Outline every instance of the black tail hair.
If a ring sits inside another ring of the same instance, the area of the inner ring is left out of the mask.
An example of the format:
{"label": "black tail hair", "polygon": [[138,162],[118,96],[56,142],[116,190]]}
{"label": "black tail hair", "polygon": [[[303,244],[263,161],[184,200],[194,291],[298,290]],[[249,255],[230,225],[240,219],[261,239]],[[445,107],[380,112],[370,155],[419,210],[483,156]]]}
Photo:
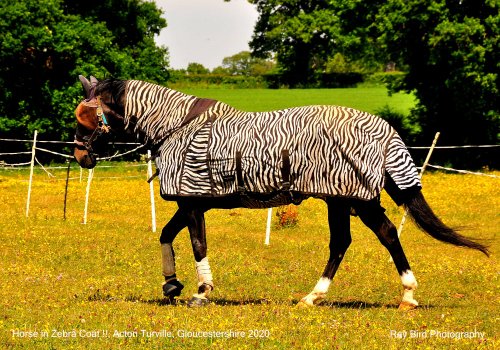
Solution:
{"label": "black tail hair", "polygon": [[486,246],[459,234],[453,229],[445,225],[434,213],[426,201],[420,190],[411,196],[406,198],[403,203],[404,206],[417,226],[432,237],[443,242],[455,245],[469,248],[479,250],[487,256],[489,256],[489,252]]}

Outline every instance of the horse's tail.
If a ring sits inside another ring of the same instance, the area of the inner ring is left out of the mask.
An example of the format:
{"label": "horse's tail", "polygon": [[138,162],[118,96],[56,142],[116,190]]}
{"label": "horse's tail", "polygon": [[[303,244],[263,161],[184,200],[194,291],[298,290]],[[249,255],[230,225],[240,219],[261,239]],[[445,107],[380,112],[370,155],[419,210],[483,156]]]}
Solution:
{"label": "horse's tail", "polygon": [[456,230],[445,225],[434,213],[426,201],[420,190],[413,196],[408,199],[403,205],[407,209],[409,214],[418,227],[432,237],[443,242],[455,245],[479,250],[487,256],[490,256],[487,247],[475,241],[456,232]]}
{"label": "horse's tail", "polygon": [[387,146],[385,167],[386,173],[385,189],[398,206],[403,204],[411,217],[418,227],[432,237],[443,242],[455,245],[479,250],[488,256],[489,254],[487,247],[471,239],[461,235],[454,229],[447,226],[437,217],[427,203],[421,191],[420,177],[409,152],[398,134],[394,132]]}
{"label": "horse's tail", "polygon": [[458,246],[476,249],[489,256],[488,248],[474,240],[457,233],[457,230],[449,227],[442,222],[435,214],[426,201],[419,187],[403,190],[399,189],[388,175],[385,188],[394,201],[399,205],[403,204],[411,218],[420,229],[434,238],[440,241]]}

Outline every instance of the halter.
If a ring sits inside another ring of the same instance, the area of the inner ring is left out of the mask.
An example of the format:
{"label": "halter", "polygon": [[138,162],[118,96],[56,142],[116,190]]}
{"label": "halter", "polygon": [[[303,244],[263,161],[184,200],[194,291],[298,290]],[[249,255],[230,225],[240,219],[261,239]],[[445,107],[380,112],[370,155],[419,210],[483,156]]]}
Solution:
{"label": "halter", "polygon": [[89,152],[93,152],[92,146],[92,142],[93,142],[100,136],[105,133],[109,133],[111,129],[108,122],[103,110],[101,102],[101,97],[97,95],[96,100],[96,113],[97,123],[98,127],[94,130],[90,136],[83,136],[79,135],[78,128],[76,133],[74,142],[77,146],[85,148]]}

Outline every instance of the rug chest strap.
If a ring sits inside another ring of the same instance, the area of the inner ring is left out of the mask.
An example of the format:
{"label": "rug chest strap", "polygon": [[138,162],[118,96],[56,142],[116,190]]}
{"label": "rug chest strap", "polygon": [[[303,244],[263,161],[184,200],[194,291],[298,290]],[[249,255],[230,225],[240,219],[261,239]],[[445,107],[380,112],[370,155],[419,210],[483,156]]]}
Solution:
{"label": "rug chest strap", "polygon": [[156,169],[155,173],[153,173],[153,174],[147,181],[148,183],[152,183],[150,182],[153,181],[153,179],[159,175],[159,169]]}

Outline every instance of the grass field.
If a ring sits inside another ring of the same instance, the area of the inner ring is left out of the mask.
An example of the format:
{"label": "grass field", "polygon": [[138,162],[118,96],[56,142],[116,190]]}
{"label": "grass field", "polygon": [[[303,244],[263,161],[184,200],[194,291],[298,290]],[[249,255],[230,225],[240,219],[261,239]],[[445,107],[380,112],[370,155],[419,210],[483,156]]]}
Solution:
{"label": "grass field", "polygon": [[[64,170],[53,170],[56,178],[49,178],[40,170],[35,171],[30,218],[24,217],[28,172],[0,170],[0,227],[2,238],[0,245],[0,349],[167,349],[256,349],[294,349],[494,349],[499,347],[498,326],[500,322],[498,244],[500,186],[497,179],[468,175],[429,173],[423,177],[424,193],[434,209],[450,225],[466,227],[465,234],[490,241],[492,257],[488,259],[480,253],[445,245],[426,236],[409,223],[404,229],[402,242],[419,283],[416,298],[422,307],[410,312],[401,312],[397,308],[402,293],[399,278],[385,250],[356,217],[352,219],[353,242],[338,272],[325,303],[315,308],[301,309],[294,305],[314,286],[326,263],[328,239],[325,204],[312,198],[300,205],[298,227],[272,230],[270,247],[263,246],[267,210],[212,210],[207,215],[209,254],[216,285],[211,304],[201,309],[191,309],[184,305],[196,288],[194,264],[187,231],[182,231],[174,244],[177,255],[178,275],[186,287],[178,305],[164,305],[161,292],[160,252],[157,234],[151,232],[148,187],[142,167],[97,168],[92,188],[88,224],[81,224],[86,181],[71,180],[69,187],[67,220],[63,222]],[[158,224],[160,228],[174,212],[176,205],[157,198]],[[388,215],[397,224],[403,212],[384,196],[383,203]],[[484,332],[483,338],[465,339],[462,332]],[[73,169],[71,176],[78,177],[78,170]],[[463,339],[449,339],[453,335]]]}
{"label": "grass field", "polygon": [[262,89],[182,89],[182,92],[202,97],[217,99],[227,103],[237,108],[247,111],[263,111],[279,109],[297,106],[318,104],[339,105],[359,109],[368,112],[373,113],[387,105],[398,113],[407,114],[411,108],[415,105],[415,98],[411,95],[400,93],[389,96],[385,87],[360,87],[358,88],[328,89],[282,89],[278,90]]}

